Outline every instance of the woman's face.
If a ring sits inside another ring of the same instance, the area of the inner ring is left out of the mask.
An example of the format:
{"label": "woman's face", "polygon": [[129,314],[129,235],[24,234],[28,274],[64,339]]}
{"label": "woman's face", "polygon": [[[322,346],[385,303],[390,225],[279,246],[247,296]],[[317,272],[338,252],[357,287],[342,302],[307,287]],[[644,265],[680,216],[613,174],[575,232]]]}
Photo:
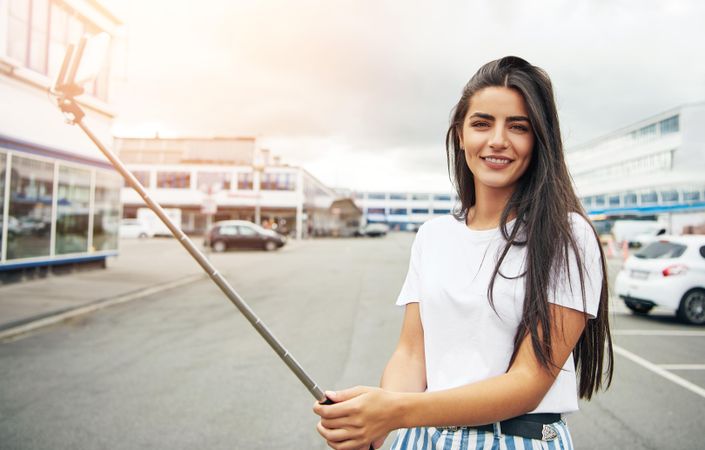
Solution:
{"label": "woman's face", "polygon": [[534,135],[523,96],[516,90],[504,87],[487,87],[475,93],[469,100],[469,107],[462,126],[461,141],[465,154],[467,165],[474,176],[476,192],[483,189],[499,190],[513,192],[518,181],[529,165],[534,144]]}

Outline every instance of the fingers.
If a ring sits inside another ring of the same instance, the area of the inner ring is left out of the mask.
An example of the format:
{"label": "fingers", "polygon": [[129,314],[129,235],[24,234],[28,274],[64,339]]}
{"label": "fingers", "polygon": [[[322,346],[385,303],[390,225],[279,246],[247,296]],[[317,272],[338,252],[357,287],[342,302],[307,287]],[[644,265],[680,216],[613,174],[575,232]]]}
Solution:
{"label": "fingers", "polygon": [[317,425],[317,430],[326,441],[328,446],[337,450],[355,450],[359,449],[364,450],[369,450],[369,444],[364,442],[361,434],[359,430],[351,429],[329,429],[325,427],[319,422]]}
{"label": "fingers", "polygon": [[363,394],[369,390],[369,388],[365,386],[355,386],[357,387],[349,388],[344,390],[336,391],[326,391],[326,396],[336,403],[338,403],[346,401]]}

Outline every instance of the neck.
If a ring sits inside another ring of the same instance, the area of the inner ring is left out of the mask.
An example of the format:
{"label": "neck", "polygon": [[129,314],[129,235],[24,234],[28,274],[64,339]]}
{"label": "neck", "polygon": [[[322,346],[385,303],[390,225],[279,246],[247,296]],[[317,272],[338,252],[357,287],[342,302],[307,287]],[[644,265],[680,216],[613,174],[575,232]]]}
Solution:
{"label": "neck", "polygon": [[[470,228],[478,230],[497,228],[499,224],[502,213],[513,192],[514,186],[503,189],[488,188],[485,186],[475,186],[476,200],[475,205],[470,209],[466,223]],[[510,213],[509,219],[513,219],[513,213]]]}

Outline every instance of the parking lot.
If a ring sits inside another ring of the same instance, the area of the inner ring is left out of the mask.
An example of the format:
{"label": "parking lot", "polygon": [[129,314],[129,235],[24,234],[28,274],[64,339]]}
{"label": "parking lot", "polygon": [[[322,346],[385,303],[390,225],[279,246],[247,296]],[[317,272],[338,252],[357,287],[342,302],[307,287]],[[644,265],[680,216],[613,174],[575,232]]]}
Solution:
{"label": "parking lot", "polygon": [[[326,449],[314,430],[315,418],[310,411],[313,399],[209,280],[201,280],[170,291],[152,295],[67,322],[0,345],[0,447],[44,449],[107,448]],[[216,265],[315,379],[325,388],[340,388],[357,384],[375,384],[398,336],[402,312],[393,303],[406,271],[412,234],[394,233],[384,238],[322,239],[290,243],[276,252],[240,251],[210,255]],[[612,389],[581,405],[581,411],[567,417],[577,448],[703,449],[702,415],[705,408],[705,328],[680,324],[670,311],[656,310],[646,317],[633,316],[621,303],[613,299],[611,316],[615,347],[615,377]],[[159,264],[163,272],[177,262],[180,251],[171,256],[176,242],[168,239],[123,241],[120,251],[145,265]],[[614,278],[622,260],[610,259],[610,278]]]}

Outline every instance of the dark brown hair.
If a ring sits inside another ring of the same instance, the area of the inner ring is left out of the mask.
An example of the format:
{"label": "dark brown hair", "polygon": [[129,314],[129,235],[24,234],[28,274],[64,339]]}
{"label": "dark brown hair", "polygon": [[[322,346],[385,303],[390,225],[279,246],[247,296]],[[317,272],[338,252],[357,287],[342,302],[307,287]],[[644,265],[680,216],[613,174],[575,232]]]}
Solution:
{"label": "dark brown hair", "polygon": [[[518,57],[509,56],[488,63],[481,67],[465,86],[460,99],[454,108],[446,137],[446,149],[449,174],[458,194],[461,204],[455,215],[458,220],[466,220],[469,209],[476,203],[474,178],[467,165],[461,142],[461,130],[473,94],[487,87],[507,87],[518,91],[525,101],[535,140],[531,160],[503,211],[500,220],[500,229],[507,243],[500,254],[488,290],[489,300],[494,309],[492,290],[502,262],[512,246],[526,246],[525,272],[520,275],[524,278],[525,294],[522,317],[514,339],[514,358],[522,340],[530,333],[536,358],[544,367],[555,366],[551,358],[551,327],[549,311],[549,298],[556,288],[557,274],[569,274],[569,260],[573,254],[578,266],[584,310],[586,305],[583,258],[584,253],[579,249],[573,236],[570,213],[577,213],[587,221],[587,217],[574,191],[564,156],[557,112],[551,81],[545,71]],[[579,382],[579,397],[589,399],[603,384],[603,375],[607,380],[606,386],[611,385],[613,370],[613,353],[608,317],[608,297],[606,264],[603,251],[599,245],[601,267],[603,278],[597,317],[590,321],[585,314],[585,329],[573,351]],[[512,212],[516,215],[515,226],[508,230],[507,221]],[[606,370],[604,366],[605,355],[607,360]],[[593,227],[596,241],[598,236]]]}

